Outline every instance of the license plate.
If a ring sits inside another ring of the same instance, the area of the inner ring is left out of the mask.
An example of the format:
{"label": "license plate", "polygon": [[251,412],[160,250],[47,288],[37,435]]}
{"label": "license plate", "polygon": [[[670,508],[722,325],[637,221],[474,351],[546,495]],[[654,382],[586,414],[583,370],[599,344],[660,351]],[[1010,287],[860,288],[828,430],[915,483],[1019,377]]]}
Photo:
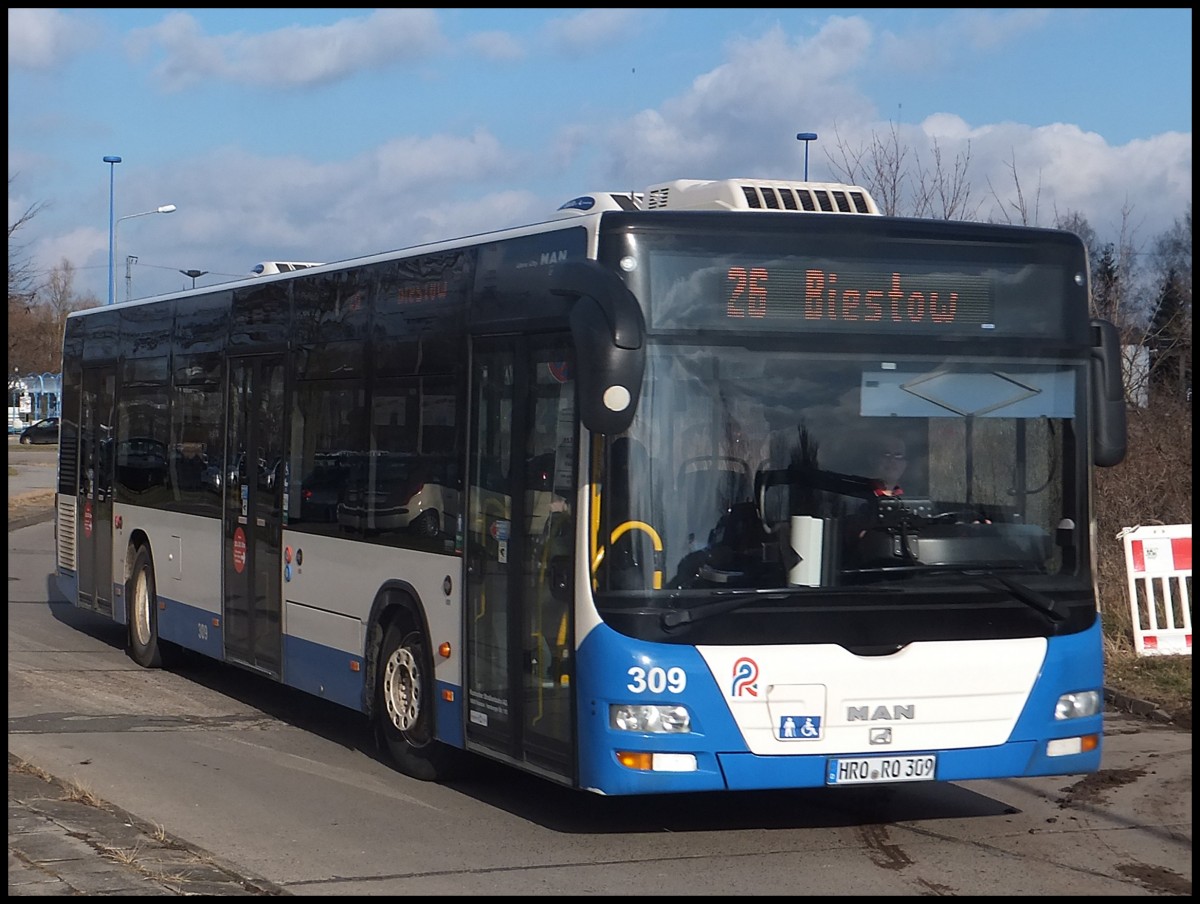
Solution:
{"label": "license plate", "polygon": [[921,781],[930,781],[935,779],[937,759],[935,755],[921,755],[917,756],[861,757],[832,758],[827,761],[826,785],[845,785]]}

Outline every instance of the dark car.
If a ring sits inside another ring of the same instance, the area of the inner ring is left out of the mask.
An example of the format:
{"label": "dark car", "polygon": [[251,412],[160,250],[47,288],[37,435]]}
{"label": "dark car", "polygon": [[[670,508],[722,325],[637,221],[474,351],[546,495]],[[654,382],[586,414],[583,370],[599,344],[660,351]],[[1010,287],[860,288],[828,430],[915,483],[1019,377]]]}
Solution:
{"label": "dark car", "polygon": [[42,419],[28,426],[20,433],[19,440],[20,444],[53,444],[59,442],[59,417],[55,416]]}
{"label": "dark car", "polygon": [[165,485],[168,481],[167,446],[159,440],[147,437],[138,437],[123,441],[117,446],[116,476],[119,483],[129,490],[141,492],[156,486]]}

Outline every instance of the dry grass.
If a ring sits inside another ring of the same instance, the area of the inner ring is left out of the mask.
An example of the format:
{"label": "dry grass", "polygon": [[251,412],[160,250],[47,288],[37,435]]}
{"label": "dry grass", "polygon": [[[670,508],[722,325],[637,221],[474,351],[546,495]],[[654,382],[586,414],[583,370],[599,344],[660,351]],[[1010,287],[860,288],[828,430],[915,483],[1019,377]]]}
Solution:
{"label": "dry grass", "polygon": [[102,809],[104,808],[104,802],[90,791],[78,782],[73,780],[66,784],[62,798],[64,800],[81,803],[85,805]]}
{"label": "dry grass", "polygon": [[128,866],[136,866],[138,859],[142,852],[142,848],[139,843],[131,849],[112,847],[106,846],[101,848],[101,854],[106,857],[118,863]]}
{"label": "dry grass", "polygon": [[31,514],[44,513],[48,516],[53,514],[55,492],[52,490],[36,490],[9,496],[8,502],[8,516],[10,522]]}
{"label": "dry grass", "polygon": [[55,780],[53,776],[40,767],[19,759],[14,761],[10,761],[10,770],[16,772],[32,775],[48,783],[53,783]]}
{"label": "dry grass", "polygon": [[1096,472],[1096,506],[1098,533],[1098,582],[1105,639],[1106,684],[1133,696],[1159,704],[1162,709],[1191,726],[1191,656],[1140,657],[1134,652],[1132,611],[1130,603],[1123,544],[1119,537],[1122,529],[1155,524],[1192,524],[1192,420],[1190,407],[1179,399],[1156,398],[1147,409],[1130,409],[1128,419],[1128,453],[1123,464]]}

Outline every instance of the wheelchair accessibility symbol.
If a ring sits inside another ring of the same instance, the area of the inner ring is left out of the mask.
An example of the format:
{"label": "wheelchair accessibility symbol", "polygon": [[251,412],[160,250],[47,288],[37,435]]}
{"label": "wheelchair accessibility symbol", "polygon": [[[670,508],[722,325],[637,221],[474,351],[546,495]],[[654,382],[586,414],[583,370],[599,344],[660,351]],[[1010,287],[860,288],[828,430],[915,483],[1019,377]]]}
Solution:
{"label": "wheelchair accessibility symbol", "polygon": [[783,716],[780,720],[778,732],[779,740],[818,740],[821,735],[821,716]]}

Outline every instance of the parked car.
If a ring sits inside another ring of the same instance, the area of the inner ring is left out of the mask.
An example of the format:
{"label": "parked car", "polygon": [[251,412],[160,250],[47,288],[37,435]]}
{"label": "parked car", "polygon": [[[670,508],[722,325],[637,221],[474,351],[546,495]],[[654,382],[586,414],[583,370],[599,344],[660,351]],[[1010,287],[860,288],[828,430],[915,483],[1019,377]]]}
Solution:
{"label": "parked car", "polygon": [[53,444],[59,442],[59,417],[55,416],[42,419],[31,424],[21,431],[19,438],[20,444]]}
{"label": "parked car", "polygon": [[435,462],[417,457],[397,455],[379,458],[373,477],[365,464],[360,464],[356,473],[347,484],[337,506],[337,519],[340,526],[349,531],[365,533],[388,532],[403,529],[425,538],[453,535],[461,503],[461,492],[455,487],[456,477],[447,466],[438,467]]}
{"label": "parked car", "polygon": [[121,442],[117,447],[116,480],[127,489],[137,492],[145,491],[153,487],[167,484],[168,478],[167,447],[162,441],[148,437],[135,437]]}

